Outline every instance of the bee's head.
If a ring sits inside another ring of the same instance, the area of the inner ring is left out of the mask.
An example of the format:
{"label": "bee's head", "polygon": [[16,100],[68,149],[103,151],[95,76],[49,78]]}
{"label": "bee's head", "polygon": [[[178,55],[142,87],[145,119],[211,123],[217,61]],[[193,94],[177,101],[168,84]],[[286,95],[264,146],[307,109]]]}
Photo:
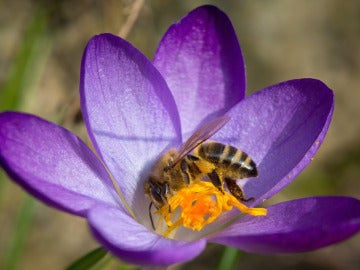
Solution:
{"label": "bee's head", "polygon": [[163,205],[167,203],[167,195],[169,188],[169,186],[167,182],[161,182],[151,177],[150,177],[148,181],[146,181],[144,186],[145,192],[149,197],[154,205],[157,209],[161,208]]}
{"label": "bee's head", "polygon": [[157,209],[159,209],[167,203],[167,196],[166,198],[169,188],[168,183],[166,182],[161,182],[152,177],[151,177],[145,182],[144,186],[145,194],[149,197],[151,201],[149,205],[149,215],[152,227],[155,231],[155,227],[152,215],[151,208],[153,204]]}

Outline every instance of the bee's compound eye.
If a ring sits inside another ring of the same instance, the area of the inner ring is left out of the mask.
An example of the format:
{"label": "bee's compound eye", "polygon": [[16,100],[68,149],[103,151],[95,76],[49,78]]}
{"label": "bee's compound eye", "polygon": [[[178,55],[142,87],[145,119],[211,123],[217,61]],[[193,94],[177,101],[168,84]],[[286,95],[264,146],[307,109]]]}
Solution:
{"label": "bee's compound eye", "polygon": [[152,196],[157,202],[161,202],[163,201],[162,198],[162,191],[160,187],[158,186],[153,186],[151,191],[152,195]]}

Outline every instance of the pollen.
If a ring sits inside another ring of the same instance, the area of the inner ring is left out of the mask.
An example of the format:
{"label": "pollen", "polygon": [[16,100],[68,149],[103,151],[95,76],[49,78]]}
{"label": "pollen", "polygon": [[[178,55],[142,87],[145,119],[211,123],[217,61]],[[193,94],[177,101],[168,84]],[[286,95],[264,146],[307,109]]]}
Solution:
{"label": "pollen", "polygon": [[263,208],[250,208],[240,202],[231,194],[225,191],[221,191],[212,184],[212,183],[204,181],[195,181],[188,186],[183,188],[168,199],[168,203],[156,211],[155,213],[160,215],[164,219],[167,226],[168,227],[164,233],[165,237],[169,236],[170,233],[179,227],[182,226],[193,230],[200,231],[207,225],[213,222],[224,212],[229,211],[235,207],[244,214],[247,214],[255,216],[263,216],[267,214],[267,210]]}

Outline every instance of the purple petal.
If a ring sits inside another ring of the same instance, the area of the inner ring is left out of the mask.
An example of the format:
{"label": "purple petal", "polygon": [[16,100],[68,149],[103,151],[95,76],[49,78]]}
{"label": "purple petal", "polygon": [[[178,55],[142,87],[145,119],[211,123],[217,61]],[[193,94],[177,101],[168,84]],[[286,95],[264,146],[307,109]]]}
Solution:
{"label": "purple petal", "polygon": [[192,242],[179,241],[166,238],[152,232],[147,228],[140,224],[130,217],[117,209],[112,207],[99,207],[91,210],[88,217],[89,223],[94,235],[100,243],[121,259],[125,261],[139,265],[157,265],[165,266],[190,260],[200,254],[207,244],[204,239]]}
{"label": "purple petal", "polygon": [[247,196],[256,198],[255,204],[272,196],[294,179],[312,159],[324,138],[329,126],[333,110],[333,93],[327,86],[318,80],[310,79],[299,79],[281,83],[267,88],[252,95],[238,104],[228,114],[233,118],[214,137],[213,139],[231,144],[248,153],[257,164],[259,176],[246,182],[244,188]]}
{"label": "purple petal", "polygon": [[84,216],[89,208],[97,204],[106,204],[114,206],[118,205],[117,198],[108,175],[106,171],[100,162],[86,145],[77,137],[61,127],[32,115],[12,112],[0,113],[0,164],[13,179],[35,197],[52,206],[71,213]]}
{"label": "purple petal", "polygon": [[354,198],[346,197],[337,197],[316,197],[299,199],[282,203],[269,207],[267,216],[261,217],[246,216],[240,219],[225,230],[214,236],[210,240],[221,244],[233,246],[248,252],[261,253],[285,253],[311,251],[343,240],[357,233],[360,229],[360,201]]}
{"label": "purple petal", "polygon": [[213,117],[226,111],[242,99],[245,94],[245,67],[240,47],[233,27],[227,15],[214,6],[202,6],[192,11],[179,22],[171,26],[160,43],[154,59],[154,64],[162,74],[174,96],[180,113],[183,134],[193,131],[197,125],[207,117]]}
{"label": "purple petal", "polygon": [[149,166],[164,149],[181,141],[180,124],[175,103],[167,86],[160,74],[146,58],[136,49],[132,45],[118,37],[110,34],[102,34],[91,39],[87,46],[83,57],[81,73],[81,104],[89,134],[98,152],[101,156],[119,185],[129,205],[136,208],[135,212],[145,212],[145,198],[143,190],[143,180],[141,176],[145,177],[148,173]]}

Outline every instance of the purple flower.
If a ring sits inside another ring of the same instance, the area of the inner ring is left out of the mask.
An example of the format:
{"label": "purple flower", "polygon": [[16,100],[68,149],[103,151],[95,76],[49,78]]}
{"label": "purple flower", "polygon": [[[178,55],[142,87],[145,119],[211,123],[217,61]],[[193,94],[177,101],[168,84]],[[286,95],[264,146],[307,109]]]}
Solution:
{"label": "purple flower", "polygon": [[212,6],[202,6],[191,12],[178,23],[172,25],[163,38],[152,63],[128,42],[110,34],[102,34],[92,38],[85,49],[81,67],[81,106],[86,125],[97,156],[77,137],[62,127],[32,115],[14,112],[0,113],[0,164],[13,179],[30,193],[50,206],[86,218],[94,235],[101,244],[122,260],[143,265],[168,265],[190,260],[200,254],[208,242],[220,243],[255,253],[280,253],[308,251],[343,240],[358,232],[360,228],[360,200],[347,197],[312,197],[288,201],[268,207],[266,216],[239,215],[237,210],[225,212],[215,221],[199,232],[180,228],[172,240],[152,231],[148,211],[149,199],[144,196],[144,183],[156,159],[169,148],[180,146],[199,125],[225,114],[231,117],[230,121],[212,137],[213,140],[232,145],[248,153],[258,165],[259,177],[241,181],[246,197],[254,197],[249,206],[258,205],[278,192],[295,178],[312,159],[323,140],[329,126],[333,110],[333,93],[323,82],[313,79],[296,79],[274,85],[245,98],[245,68],[242,54],[231,23],[224,13]]}

